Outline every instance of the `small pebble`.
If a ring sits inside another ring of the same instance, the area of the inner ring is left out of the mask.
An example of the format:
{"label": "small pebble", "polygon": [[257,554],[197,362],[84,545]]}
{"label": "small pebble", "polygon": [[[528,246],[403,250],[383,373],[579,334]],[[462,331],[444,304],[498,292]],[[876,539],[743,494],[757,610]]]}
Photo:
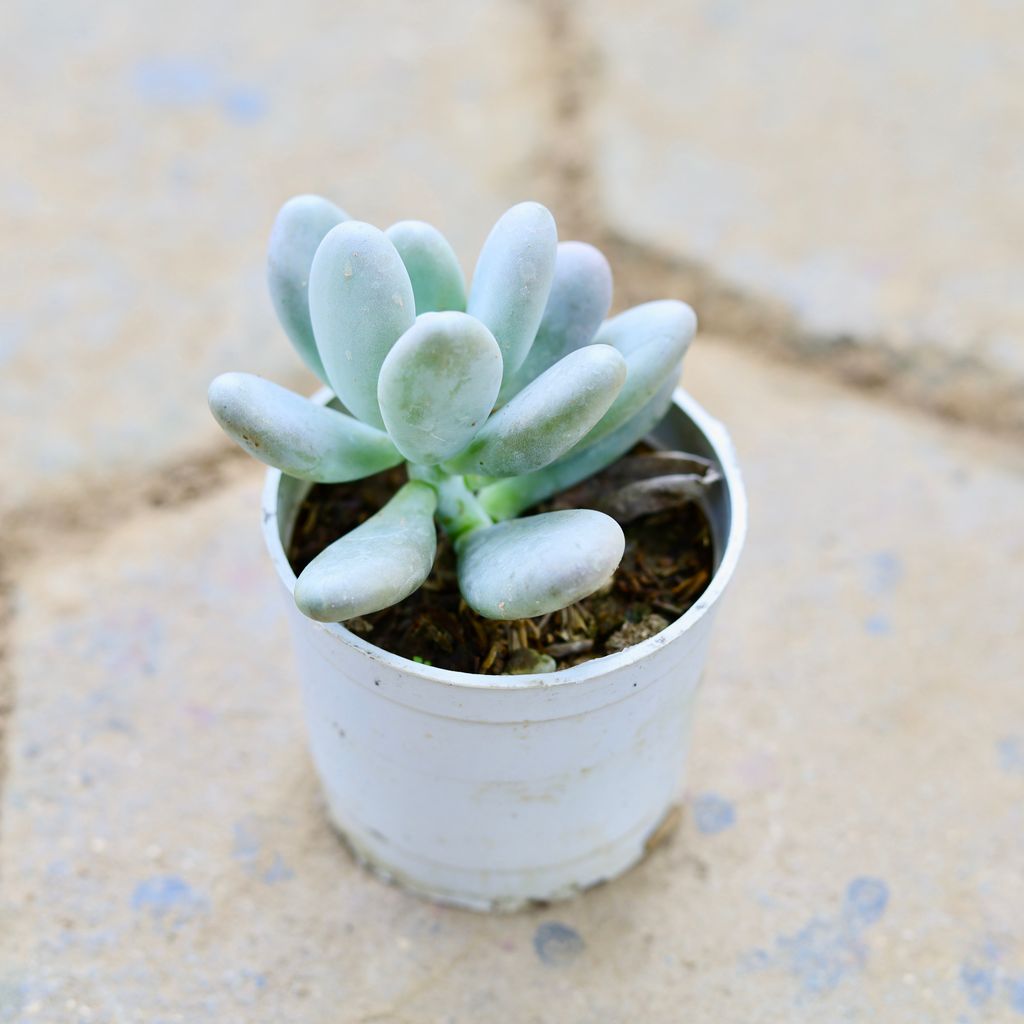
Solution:
{"label": "small pebble", "polygon": [[609,652],[621,651],[663,631],[669,624],[668,620],[656,613],[651,613],[637,623],[627,622],[610,636],[606,643],[606,647]]}
{"label": "small pebble", "polygon": [[505,674],[523,674],[546,673],[554,672],[557,667],[555,659],[549,655],[538,652],[528,648],[519,648],[511,654],[508,661]]}
{"label": "small pebble", "polygon": [[580,640],[552,644],[545,648],[545,652],[554,659],[578,655],[589,652],[593,649],[594,643],[593,639],[582,639]]}

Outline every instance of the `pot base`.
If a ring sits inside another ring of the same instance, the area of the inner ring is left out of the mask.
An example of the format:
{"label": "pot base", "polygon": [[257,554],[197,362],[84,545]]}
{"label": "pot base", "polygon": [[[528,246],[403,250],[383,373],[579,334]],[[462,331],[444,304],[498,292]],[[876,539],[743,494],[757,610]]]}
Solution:
{"label": "pot base", "polygon": [[[653,827],[630,834],[594,853],[581,861],[529,873],[530,891],[544,894],[526,898],[519,896],[485,895],[483,887],[478,897],[467,892],[466,873],[457,868],[457,888],[447,889],[443,883],[427,884],[422,881],[422,866],[415,876],[390,861],[357,837],[356,833],[341,823],[333,809],[328,808],[328,818],[341,843],[359,866],[380,880],[435,904],[478,912],[515,913],[569,900],[619,877],[636,867],[657,848],[665,844],[677,830],[682,820],[682,806],[675,802]],[[544,889],[544,876],[562,876],[579,871],[596,859],[602,859],[609,869],[586,882],[556,885]],[[479,876],[494,885],[499,875],[514,876],[516,887],[521,886],[522,872],[479,872]],[[435,870],[444,871],[443,865],[431,865]],[[379,847],[380,840],[370,841]]]}

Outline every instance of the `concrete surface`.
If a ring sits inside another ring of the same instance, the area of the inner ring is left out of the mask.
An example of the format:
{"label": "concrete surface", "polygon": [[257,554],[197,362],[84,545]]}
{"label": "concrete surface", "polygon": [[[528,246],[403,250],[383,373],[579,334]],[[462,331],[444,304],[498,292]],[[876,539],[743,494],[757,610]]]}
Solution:
{"label": "concrete surface", "polygon": [[881,377],[898,379],[902,391],[914,399],[961,415],[982,407],[989,422],[1024,428],[1024,103],[1024,7],[1006,2],[970,2],[794,0],[756,6],[725,0],[689,3],[606,0],[581,8],[576,23],[597,51],[599,66],[589,118],[593,138],[595,202],[611,231],[693,264],[748,295],[777,303],[796,316],[786,343],[814,351],[816,357],[850,361],[849,347],[872,350]]}
{"label": "concrete surface", "polygon": [[273,319],[263,283],[263,250],[274,212],[286,196],[303,191],[322,191],[356,215],[384,225],[403,216],[431,219],[449,234],[468,269],[493,219],[511,202],[535,197],[550,203],[566,233],[637,249],[612,253],[623,294],[653,295],[662,264],[677,261],[720,286],[703,295],[686,283],[704,321],[764,347],[768,340],[945,412],[1024,433],[1024,223],[1022,213],[1021,15],[1012,4],[837,4],[790,0],[760,10],[723,2],[635,5],[616,0],[458,0],[447,4],[349,3],[342,14],[320,0],[281,5],[181,2],[35,4],[18,0],[6,15],[0,62],[7,156],[0,180],[8,257],[0,291],[0,424],[7,472],[0,515],[70,493],[95,492],[205,451],[216,435],[200,399],[212,374],[244,368],[298,385],[308,382]]}
{"label": "concrete surface", "polygon": [[[5,12],[0,64],[7,159],[0,174],[6,261],[0,292],[0,451],[0,1022],[299,1021],[310,1024],[867,1022],[985,1024],[1024,1017],[1024,515],[1024,347],[1020,8],[1012,4],[660,3],[566,0],[278,5],[18,2]],[[688,801],[680,830],[632,874],[573,903],[500,919],[432,908],[365,876],[327,828],[303,741],[283,619],[255,523],[260,470],[224,447],[202,401],[209,377],[231,367],[308,385],[273,318],[263,285],[263,247],[276,206],[295,191],[320,191],[372,222],[424,217],[448,232],[467,267],[497,213],[522,197],[549,202],[566,234],[608,244],[620,304],[673,294],[692,301],[707,329],[687,362],[691,389],[733,428],[747,470],[753,525],[742,571],[723,610],[699,714]],[[794,368],[799,360],[876,389],[879,399]],[[953,417],[1003,431],[1004,439],[948,422]],[[927,418],[899,401],[940,411],[948,421]]]}
{"label": "concrete surface", "polygon": [[264,249],[275,212],[286,198],[300,192],[322,192],[357,216],[384,225],[408,217],[430,220],[446,232],[469,267],[492,222],[512,202],[534,195],[529,168],[547,121],[537,14],[526,4],[464,0],[431,6],[388,0],[336,8],[310,0],[282,5],[211,3],[88,3],[66,0],[55,8],[16,2],[6,14],[0,64],[7,127],[1,198],[8,258],[0,289],[0,435],[4,436],[6,480],[0,511],[74,487],[96,487],[203,449],[217,433],[201,401],[210,377],[226,369],[246,369],[297,384],[307,379],[276,322],[264,286]]}
{"label": "concrete surface", "polygon": [[60,541],[18,572],[11,642],[17,692],[3,805],[0,1021],[434,1022],[687,1022],[864,1021],[980,1024],[1024,1015],[1024,642],[1020,629],[1024,463],[1019,448],[904,412],[810,376],[756,361],[720,339],[703,338],[691,355],[686,378],[695,394],[732,426],[749,482],[752,528],[744,565],[721,615],[698,715],[689,797],[681,829],[629,876],[572,902],[511,917],[486,917],[433,907],[374,880],[355,866],[326,825],[304,743],[279,597],[260,543],[256,518],[259,471],[235,462],[217,492],[183,505],[126,516],[90,542]]}

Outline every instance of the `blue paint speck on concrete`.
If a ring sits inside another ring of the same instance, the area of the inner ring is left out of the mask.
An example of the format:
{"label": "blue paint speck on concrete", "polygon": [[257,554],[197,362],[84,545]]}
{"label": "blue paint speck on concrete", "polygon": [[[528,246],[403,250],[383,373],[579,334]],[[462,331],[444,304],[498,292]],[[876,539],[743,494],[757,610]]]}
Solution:
{"label": "blue paint speck on concrete", "polygon": [[871,635],[878,636],[888,635],[891,631],[891,623],[888,617],[882,614],[875,613],[864,620],[864,630]]}
{"label": "blue paint speck on concrete", "polygon": [[70,877],[72,870],[71,863],[65,859],[58,859],[48,863],[45,870],[45,877],[49,880],[53,881],[62,878]]}
{"label": "blue paint speck on concrete", "polygon": [[1024,738],[1017,736],[1007,736],[1000,739],[997,744],[997,754],[1000,768],[1005,772],[1024,775]]}
{"label": "blue paint speck on concrete", "polygon": [[250,861],[258,856],[261,843],[249,824],[244,820],[236,823],[234,827],[234,835],[232,849],[232,855],[235,860]]}
{"label": "blue paint speck on concrete", "polygon": [[294,871],[289,867],[283,859],[280,854],[275,854],[272,862],[270,866],[263,875],[263,880],[268,884],[274,884],[280,882],[289,880],[295,877]]}
{"label": "blue paint speck on concrete", "polygon": [[887,884],[880,879],[866,876],[854,879],[847,887],[844,909],[845,916],[857,927],[863,927],[873,924],[882,917],[888,904],[889,896]]}
{"label": "blue paint speck on concrete", "polygon": [[778,937],[775,952],[759,950],[743,959],[746,967],[757,970],[780,966],[789,971],[799,983],[801,996],[821,996],[833,990],[845,979],[862,970],[867,958],[867,949],[864,940],[866,930],[883,917],[889,901],[888,886],[880,879],[864,876],[852,880],[847,887],[841,911],[836,917],[814,917],[795,934]]}
{"label": "blue paint speck on concrete", "polygon": [[1024,976],[1020,976],[1016,978],[1008,979],[1005,983],[1005,987],[1007,1000],[1012,1010],[1018,1014],[1024,1015]]}
{"label": "blue paint speck on concrete", "polygon": [[24,346],[31,336],[26,318],[3,313],[0,317],[0,365],[10,361]]}
{"label": "blue paint speck on concrete", "polygon": [[216,76],[208,65],[200,61],[184,58],[162,58],[143,61],[135,69],[134,82],[137,93],[146,101],[169,106],[187,106],[200,104],[211,101],[216,95]]}
{"label": "blue paint speck on concrete", "polygon": [[774,961],[773,955],[770,951],[763,949],[757,949],[747,952],[742,955],[739,960],[739,966],[742,971],[752,971],[765,970],[771,967]]}
{"label": "blue paint speck on concrete", "polygon": [[802,993],[810,995],[821,995],[831,991],[848,975],[853,973],[861,966],[864,956],[856,935],[831,919],[815,918],[794,935],[779,937],[778,946],[783,961],[799,983]]}
{"label": "blue paint speck on concrete", "polygon": [[20,1015],[21,1011],[29,1000],[30,990],[30,983],[22,979],[0,976],[0,1020],[7,1021],[19,1021],[23,1019]]}
{"label": "blue paint speck on concrete", "polygon": [[901,559],[893,551],[878,551],[871,556],[868,563],[868,588],[871,593],[878,595],[885,594],[893,590],[899,583],[903,576],[903,565]]}
{"label": "blue paint speck on concrete", "polygon": [[133,909],[138,911],[147,910],[158,916],[173,910],[188,910],[200,905],[202,901],[188,884],[178,876],[157,876],[139,882],[133,893],[131,902]]}
{"label": "blue paint speck on concrete", "polygon": [[961,966],[960,980],[969,1002],[974,1007],[980,1007],[986,1004],[992,996],[995,985],[995,976],[992,969],[966,963]]}
{"label": "blue paint speck on concrete", "polygon": [[693,804],[694,821],[699,831],[704,834],[712,835],[722,832],[735,824],[736,818],[735,809],[731,802],[715,793],[707,793],[696,797]]}
{"label": "blue paint speck on concrete", "polygon": [[711,0],[713,1],[704,5],[701,12],[704,19],[710,24],[717,27],[726,27],[732,25],[743,12],[742,0]]}
{"label": "blue paint speck on concrete", "polygon": [[265,116],[268,110],[268,102],[266,97],[259,89],[244,87],[230,90],[225,97],[223,103],[225,111],[233,119],[239,121],[253,121],[258,120]]}
{"label": "blue paint speck on concrete", "polygon": [[266,96],[258,87],[247,84],[232,84],[213,66],[200,60],[185,58],[162,58],[145,60],[136,65],[133,80],[135,91],[143,100],[156,105],[173,108],[186,108],[217,103],[230,119],[241,122],[252,122],[264,117],[270,107]]}
{"label": "blue paint speck on concrete", "polygon": [[[992,936],[987,936],[977,943],[971,955],[963,960],[959,973],[959,982],[967,1001],[973,1009],[988,1008],[987,1012],[993,1012],[992,1007],[998,1005],[1001,1011],[1003,1000],[1015,1014],[1024,1015],[1024,975],[1010,976],[1001,964],[1006,948],[1003,942]],[[974,1021],[975,1017],[971,1015],[968,1019]]]}
{"label": "blue paint speck on concrete", "polygon": [[559,922],[545,922],[538,927],[533,938],[533,944],[538,957],[546,966],[565,966],[576,960],[585,948],[585,943],[577,931],[571,927]]}

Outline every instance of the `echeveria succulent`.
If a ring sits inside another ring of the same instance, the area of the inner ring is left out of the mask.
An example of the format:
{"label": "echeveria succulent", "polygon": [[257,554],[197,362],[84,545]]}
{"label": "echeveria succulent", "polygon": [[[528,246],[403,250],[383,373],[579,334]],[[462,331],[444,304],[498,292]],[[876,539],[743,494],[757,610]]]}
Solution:
{"label": "echeveria succulent", "polygon": [[294,590],[301,611],[320,621],[341,621],[383,609],[404,599],[423,583],[433,567],[438,522],[456,548],[460,590],[471,608],[493,619],[518,619],[558,610],[596,591],[612,576],[623,554],[624,538],[619,523],[600,511],[577,509],[521,516],[531,507],[601,470],[630,450],[665,414],[697,321],[689,305],[670,300],[645,303],[608,320],[612,274],[602,253],[580,241],[559,242],[550,212],[535,202],[520,203],[501,216],[484,244],[468,294],[455,253],[439,231],[424,222],[402,221],[383,232],[316,196],[299,196],[284,205],[274,225],[269,247],[268,282],[277,316],[304,361],[333,391],[337,400],[323,406],[249,373],[223,373],[209,387],[210,408],[223,429],[253,456],[295,477],[326,483],[353,481],[406,462],[409,480],[376,515],[329,546],[304,569]]}

